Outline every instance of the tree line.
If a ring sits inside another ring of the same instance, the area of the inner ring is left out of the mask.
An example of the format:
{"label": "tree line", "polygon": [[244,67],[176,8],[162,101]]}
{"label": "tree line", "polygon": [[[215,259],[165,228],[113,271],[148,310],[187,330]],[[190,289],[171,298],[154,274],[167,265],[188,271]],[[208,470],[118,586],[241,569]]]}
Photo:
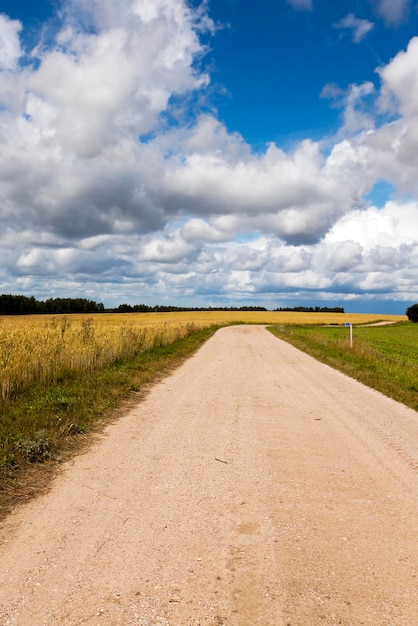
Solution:
{"label": "tree line", "polygon": [[92,313],[134,313],[141,312],[145,313],[154,312],[176,312],[221,310],[224,311],[267,311],[266,307],[256,306],[228,307],[184,307],[164,305],[151,306],[144,304],[131,305],[124,303],[115,308],[105,308],[103,304],[83,298],[51,298],[44,301],[39,301],[34,296],[29,297],[21,295],[3,294],[0,297],[0,315],[18,315],[51,314]]}
{"label": "tree line", "polygon": [[330,313],[345,313],[344,307],[324,307],[314,306],[316,307],[296,306],[298,307],[288,308],[289,307],[283,308],[278,308],[274,310],[284,312],[307,312]]}
{"label": "tree line", "polygon": [[129,313],[127,312],[188,312],[211,311],[267,311],[266,307],[256,306],[226,307],[183,307],[167,305],[162,305],[150,306],[143,304],[136,305],[122,304],[117,307],[118,308],[108,310],[108,312]]}
{"label": "tree line", "polygon": [[[222,311],[231,312],[259,311],[264,312],[268,310],[264,307],[247,305],[243,306],[217,307],[185,307],[166,305],[159,305],[151,306],[144,304],[131,305],[124,303],[115,308],[105,308],[103,304],[84,298],[51,298],[44,301],[39,301],[34,296],[29,297],[21,295],[4,294],[0,295],[0,315],[60,314],[83,313],[129,313],[174,312]],[[277,308],[276,311],[310,312],[321,312],[344,313],[344,307],[314,307],[298,306],[291,308]]]}
{"label": "tree line", "polygon": [[2,294],[0,297],[0,315],[18,315],[41,314],[59,314],[82,313],[99,313],[105,311],[104,305],[84,298],[51,298],[44,301],[39,301],[32,296],[28,297],[21,295]]}

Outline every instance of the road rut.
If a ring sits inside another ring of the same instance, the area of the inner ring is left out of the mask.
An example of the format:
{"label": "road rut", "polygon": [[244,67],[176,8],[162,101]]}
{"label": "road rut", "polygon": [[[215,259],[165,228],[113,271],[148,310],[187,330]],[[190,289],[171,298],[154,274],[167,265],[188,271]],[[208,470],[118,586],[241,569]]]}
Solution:
{"label": "road rut", "polygon": [[238,326],[221,329],[190,359],[166,379],[156,385],[137,407],[106,429],[88,451],[62,467],[49,492],[11,514],[0,528],[0,625],[185,626],[332,626],[414,626],[418,621],[418,414],[316,361],[259,327]]}

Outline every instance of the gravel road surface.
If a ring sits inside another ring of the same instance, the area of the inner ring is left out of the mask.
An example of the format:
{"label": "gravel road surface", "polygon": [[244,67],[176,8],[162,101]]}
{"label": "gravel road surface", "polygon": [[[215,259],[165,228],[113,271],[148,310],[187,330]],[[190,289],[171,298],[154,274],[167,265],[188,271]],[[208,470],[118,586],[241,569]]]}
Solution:
{"label": "gravel road surface", "polygon": [[333,626],[415,626],[418,622],[418,414],[318,362],[276,338],[262,327],[239,326],[222,329],[171,376],[156,385],[139,405],[105,430],[86,453],[63,465],[49,492],[17,510],[0,527],[0,624],[23,626],[81,625],[121,626]]}

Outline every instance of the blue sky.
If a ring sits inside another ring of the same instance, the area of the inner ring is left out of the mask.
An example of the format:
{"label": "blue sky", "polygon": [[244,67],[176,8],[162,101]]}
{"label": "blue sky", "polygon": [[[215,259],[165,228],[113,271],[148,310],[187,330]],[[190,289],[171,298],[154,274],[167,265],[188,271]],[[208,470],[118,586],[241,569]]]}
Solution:
{"label": "blue sky", "polygon": [[414,0],[257,0],[209,0],[203,4],[194,0],[41,0],[37,2],[2,0],[0,4],[0,132],[3,149],[0,159],[0,291],[44,298],[59,296],[88,297],[112,306],[121,302],[202,306],[254,304],[270,307],[305,305],[344,306],[346,310],[401,313],[418,298],[418,37],[418,3]]}
{"label": "blue sky", "polygon": [[[261,150],[266,142],[273,141],[285,146],[296,139],[310,137],[317,140],[339,128],[339,111],[330,107],[329,100],[319,97],[325,84],[334,83],[344,89],[351,84],[371,81],[377,86],[379,82],[376,67],[388,63],[417,33],[417,20],[412,11],[407,19],[388,28],[383,20],[367,1],[340,0],[336,2],[321,0],[314,1],[312,10],[297,11],[284,1],[259,0],[255,3],[236,0],[213,0],[210,5],[215,20],[228,26],[218,32],[211,42],[212,50],[206,61],[214,65],[213,79],[226,89],[228,94],[218,100],[220,117],[230,129],[240,132],[248,142]],[[353,45],[353,27],[344,27],[340,24],[349,14],[374,26],[358,44]]]}

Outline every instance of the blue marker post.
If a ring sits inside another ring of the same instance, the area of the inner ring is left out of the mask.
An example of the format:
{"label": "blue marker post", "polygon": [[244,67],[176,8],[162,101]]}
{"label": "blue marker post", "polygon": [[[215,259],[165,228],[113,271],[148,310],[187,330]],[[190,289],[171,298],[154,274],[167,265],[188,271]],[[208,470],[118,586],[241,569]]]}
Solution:
{"label": "blue marker post", "polygon": [[353,345],[353,341],[352,324],[350,322],[346,322],[345,325],[347,327],[349,327],[350,331],[350,347],[354,346]]}

